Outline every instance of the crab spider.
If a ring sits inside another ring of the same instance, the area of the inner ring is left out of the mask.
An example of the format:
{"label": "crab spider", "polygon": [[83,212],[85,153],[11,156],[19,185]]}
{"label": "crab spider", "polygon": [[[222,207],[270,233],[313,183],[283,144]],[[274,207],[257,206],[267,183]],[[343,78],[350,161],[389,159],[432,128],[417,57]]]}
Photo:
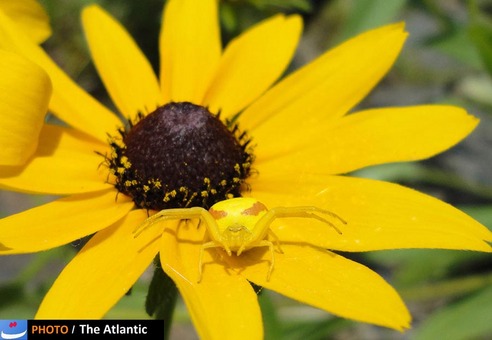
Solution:
{"label": "crab spider", "polygon": [[264,204],[253,198],[240,197],[221,201],[213,205],[208,211],[200,207],[165,209],[148,218],[134,232],[135,238],[148,228],[159,222],[167,220],[187,220],[196,218],[206,225],[209,241],[203,243],[200,250],[198,273],[198,282],[201,282],[202,272],[203,251],[210,248],[223,248],[230,257],[233,251],[238,256],[251,248],[268,247],[271,255],[270,267],[267,276],[268,281],[273,270],[275,260],[274,253],[274,244],[265,237],[270,234],[275,241],[280,252],[283,252],[280,248],[278,238],[269,227],[276,218],[296,217],[317,219],[327,224],[340,234],[343,233],[332,223],[317,214],[324,214],[336,219],[344,224],[348,223],[339,216],[333,212],[312,206],[280,207],[268,209]]}

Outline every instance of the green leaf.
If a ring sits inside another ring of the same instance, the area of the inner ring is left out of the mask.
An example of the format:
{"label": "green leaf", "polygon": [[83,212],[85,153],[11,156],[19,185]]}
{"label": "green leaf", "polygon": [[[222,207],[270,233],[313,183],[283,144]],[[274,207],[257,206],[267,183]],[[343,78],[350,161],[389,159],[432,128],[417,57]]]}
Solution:
{"label": "green leaf", "polygon": [[465,26],[457,26],[455,29],[442,36],[432,39],[428,45],[442,53],[443,53],[468,66],[478,70],[484,69],[480,54],[472,40],[470,38],[470,33]]}
{"label": "green leaf", "polygon": [[414,285],[424,282],[441,280],[453,272],[467,266],[471,263],[482,261],[490,256],[489,254],[474,252],[438,249],[397,249],[371,252],[365,253],[364,256],[371,261],[392,269],[392,282],[400,288],[410,288]]}
{"label": "green leaf", "polygon": [[351,2],[351,7],[348,13],[347,19],[341,29],[341,33],[337,39],[342,41],[364,31],[396,21],[399,15],[407,3],[407,0],[358,0]]}
{"label": "green leaf", "polygon": [[258,300],[261,308],[263,321],[264,325],[264,338],[268,340],[269,339],[278,339],[282,338],[282,326],[278,316],[277,309],[272,299],[270,294],[266,291],[260,291],[258,294]]}
{"label": "green leaf", "polygon": [[176,304],[178,293],[177,287],[170,277],[163,271],[159,261],[157,260],[156,266],[152,280],[150,284],[146,302],[146,311],[148,314],[156,319],[164,320],[165,334],[167,336],[171,327],[173,314]]}
{"label": "green leaf", "polygon": [[228,32],[232,32],[236,30],[238,25],[236,14],[234,11],[233,7],[227,3],[225,3],[219,8],[220,10],[220,15],[221,23],[223,27],[224,30]]}
{"label": "green leaf", "polygon": [[491,320],[492,312],[492,287],[488,287],[470,297],[450,305],[438,312],[434,314],[422,323],[422,325],[415,330],[414,340],[440,339],[453,340],[478,339],[492,338],[492,324]]}
{"label": "green leaf", "polygon": [[476,22],[471,25],[469,29],[469,33],[471,40],[477,48],[481,56],[484,65],[488,73],[492,75],[492,30],[488,27],[477,22]]}
{"label": "green leaf", "polygon": [[0,309],[4,309],[10,306],[23,301],[26,299],[24,288],[22,283],[18,282],[13,282],[5,284],[0,286],[0,299],[1,303],[0,305]]}
{"label": "green leaf", "polygon": [[299,321],[289,323],[284,332],[284,336],[282,339],[286,340],[303,339],[332,339],[337,333],[341,333],[341,330],[353,325],[353,321],[346,319],[335,317],[331,317],[320,320],[316,319],[311,320]]}
{"label": "green leaf", "polygon": [[311,11],[311,5],[309,0],[248,0],[251,4],[262,10],[266,10],[270,7],[276,7],[283,10],[288,11],[300,11],[307,12]]}
{"label": "green leaf", "polygon": [[479,52],[483,63],[490,76],[492,73],[492,20],[486,16],[481,13],[475,1],[469,1],[469,9],[471,21],[469,29],[469,35],[471,40],[475,45]]}

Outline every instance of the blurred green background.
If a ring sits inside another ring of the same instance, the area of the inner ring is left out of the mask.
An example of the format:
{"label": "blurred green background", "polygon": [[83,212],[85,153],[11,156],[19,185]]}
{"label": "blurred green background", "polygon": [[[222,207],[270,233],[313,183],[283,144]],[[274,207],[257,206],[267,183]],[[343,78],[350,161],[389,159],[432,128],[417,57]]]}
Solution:
{"label": "blurred green background", "polygon": [[[359,106],[359,108],[409,105],[429,103],[448,103],[461,106],[481,119],[480,125],[470,137],[453,149],[424,162],[391,164],[364,169],[352,175],[380,179],[400,183],[437,197],[458,207],[492,229],[492,1],[418,0],[221,0],[221,20],[224,44],[251,25],[275,13],[300,13],[305,20],[305,32],[290,70],[308,62],[329,48],[362,31],[392,22],[405,21],[410,36],[396,64],[386,77]],[[372,268],[385,277],[399,291],[414,317],[413,328],[404,334],[382,328],[341,319],[264,290],[259,297],[264,314],[266,339],[492,339],[492,258],[490,254],[437,250],[397,250],[346,255]],[[90,59],[80,25],[80,9],[90,3],[98,3],[111,12],[131,33],[157,70],[158,66],[157,40],[161,22],[163,0],[41,0],[51,18],[53,36],[43,45],[61,67],[89,92],[108,106],[113,107]],[[33,255],[0,257],[0,318],[32,318],[43,296],[63,266],[72,258],[83,240],[65,247]],[[111,318],[147,318],[144,308],[145,296],[153,272],[149,271],[106,317]],[[49,201],[54,197],[30,196],[0,191],[0,218]],[[183,304],[178,302],[170,338],[177,339],[195,339],[196,335]]]}

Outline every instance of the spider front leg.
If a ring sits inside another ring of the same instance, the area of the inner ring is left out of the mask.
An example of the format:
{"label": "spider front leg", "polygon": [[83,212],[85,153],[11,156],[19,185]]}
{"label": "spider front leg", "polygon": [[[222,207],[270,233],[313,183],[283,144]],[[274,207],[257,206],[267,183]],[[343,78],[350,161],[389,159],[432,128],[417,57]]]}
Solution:
{"label": "spider front leg", "polygon": [[[299,206],[297,207],[277,207],[272,209],[264,216],[262,220],[265,219],[265,223],[271,224],[275,218],[279,218],[292,217],[309,218],[316,219],[327,224],[335,230],[338,234],[342,234],[341,230],[337,227],[331,222],[317,214],[324,214],[332,217],[338,220],[344,224],[348,223],[338,215],[330,211],[313,206]],[[266,220],[267,218],[270,220]]]}
{"label": "spider front leg", "polygon": [[[337,233],[342,234],[341,230],[328,220],[318,215],[319,214],[324,214],[332,217],[338,220],[343,224],[347,224],[347,222],[335,213],[313,206],[299,206],[297,207],[276,207],[271,209],[264,215],[261,218],[256,224],[254,232],[254,237],[251,241],[251,243],[264,239],[268,233],[276,236],[269,228],[271,224],[275,219],[280,218],[294,217],[315,219],[327,224],[334,229]],[[238,250],[239,254],[246,249],[244,245]]]}
{"label": "spider front leg", "polygon": [[[133,231],[135,237],[137,237],[147,229],[160,222],[168,220],[186,220],[198,218],[199,220],[199,226],[202,221],[206,225],[207,233],[205,233],[205,239],[200,249],[199,258],[199,267],[198,271],[199,273],[198,282],[201,282],[202,272],[203,253],[205,249],[215,247],[223,247],[230,257],[232,253],[227,244],[224,244],[217,242],[221,239],[218,226],[213,216],[206,209],[199,207],[193,207],[191,208],[179,208],[162,210],[148,218],[139,226]],[[205,242],[205,241],[207,237],[215,241]]]}
{"label": "spider front leg", "polygon": [[166,209],[159,212],[153,215],[148,218],[140,225],[133,231],[134,237],[138,237],[142,232],[156,224],[168,220],[187,220],[197,218],[201,221],[204,221],[207,226],[211,223],[215,225],[215,221],[208,211],[203,208],[199,207],[194,207],[190,208],[182,208]]}

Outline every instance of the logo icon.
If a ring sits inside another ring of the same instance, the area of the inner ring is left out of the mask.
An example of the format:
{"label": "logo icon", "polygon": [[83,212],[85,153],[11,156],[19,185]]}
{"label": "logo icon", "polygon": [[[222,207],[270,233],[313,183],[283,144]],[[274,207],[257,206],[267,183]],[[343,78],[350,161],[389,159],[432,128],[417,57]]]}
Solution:
{"label": "logo icon", "polygon": [[27,333],[27,320],[0,320],[0,340],[28,340]]}

